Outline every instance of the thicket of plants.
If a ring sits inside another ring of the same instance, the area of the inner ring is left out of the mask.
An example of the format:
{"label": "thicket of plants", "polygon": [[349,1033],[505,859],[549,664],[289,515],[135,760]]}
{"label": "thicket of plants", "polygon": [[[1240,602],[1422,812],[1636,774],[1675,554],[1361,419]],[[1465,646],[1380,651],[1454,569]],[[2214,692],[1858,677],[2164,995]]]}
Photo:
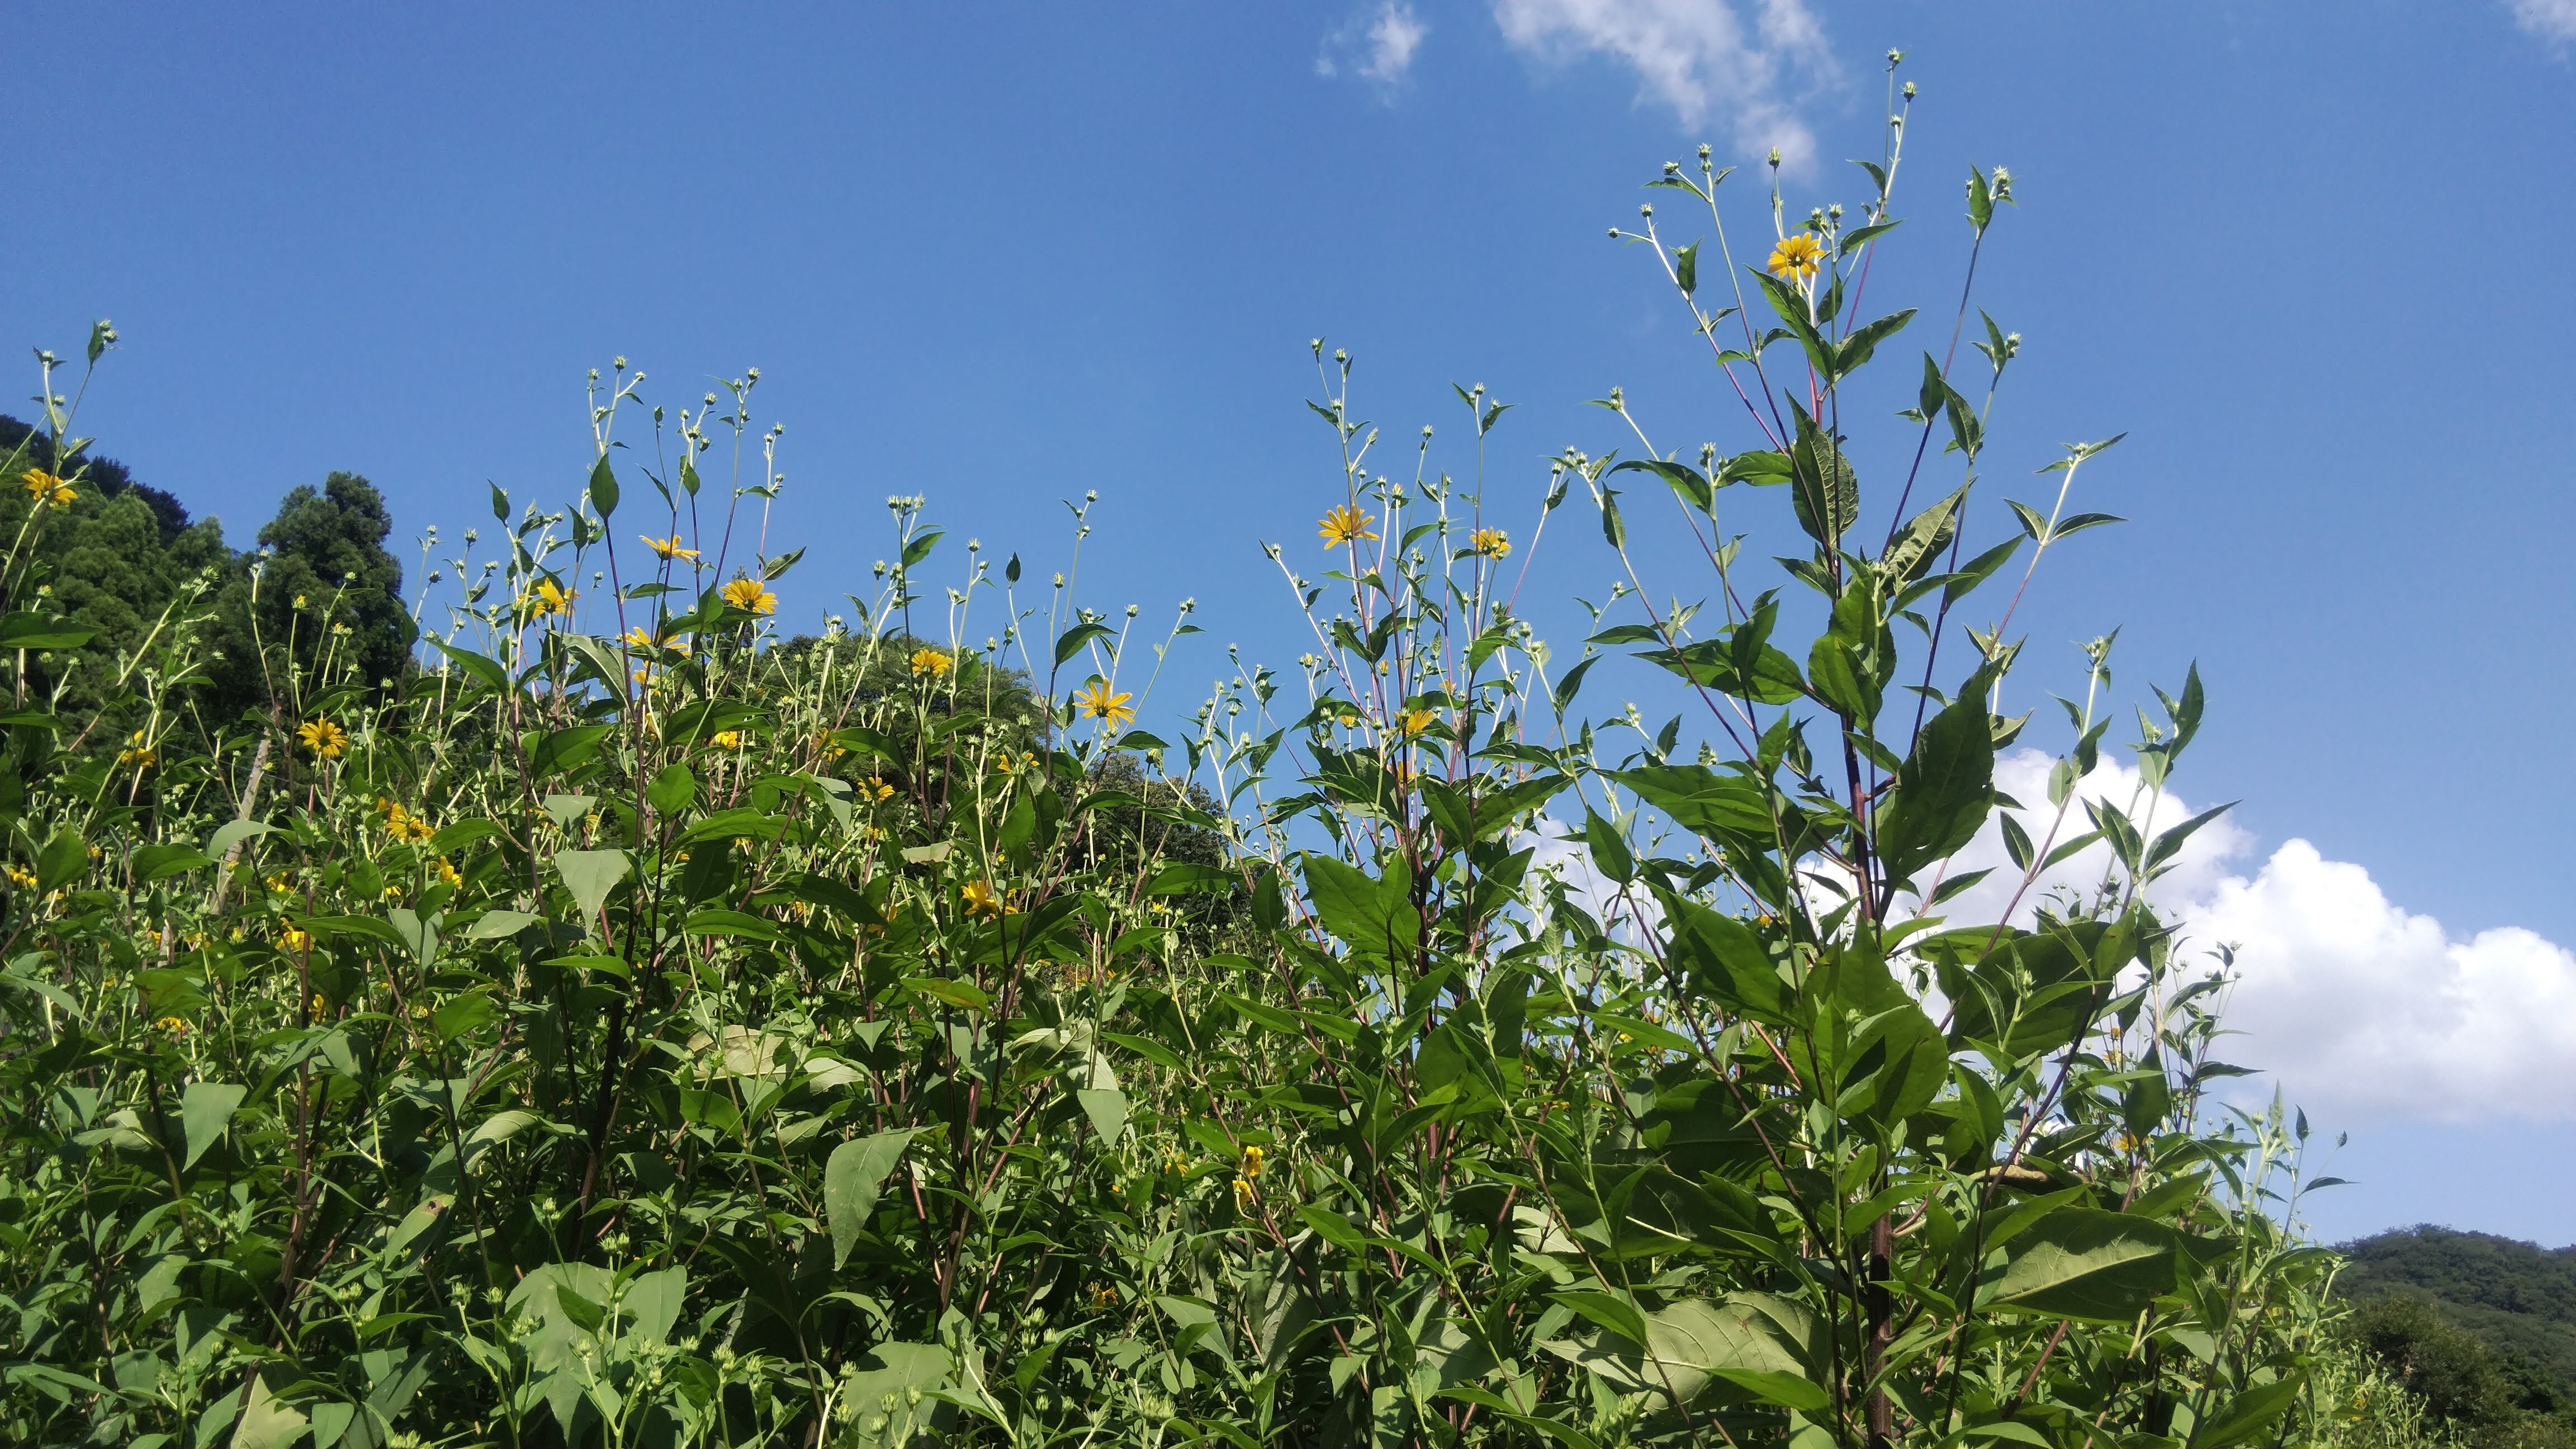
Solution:
{"label": "thicket of plants", "polygon": [[[812,638],[776,638],[775,431],[751,421],[756,373],[692,404],[653,406],[623,361],[595,383],[588,486],[552,512],[509,501],[433,559],[460,591],[421,622],[420,669],[381,675],[320,585],[257,576],[248,620],[267,693],[235,716],[198,709],[212,612],[199,592],[94,671],[57,668],[89,643],[46,606],[44,532],[83,488],[82,449],[48,363],[45,430],[6,462],[26,494],[0,583],[8,851],[0,1061],[0,1440],[142,1445],[1664,1444],[2170,1446],[2397,1442],[2413,1425],[2330,1351],[2329,1254],[2284,1228],[2305,1123],[2216,1106],[2212,972],[2141,895],[2202,819],[2155,828],[2160,794],[2203,717],[2196,678],[2140,716],[2135,801],[2079,795],[2114,726],[2107,641],[2086,651],[2063,706],[2073,735],[2044,799],[2000,795],[1993,765],[2029,724],[2014,610],[2042,555],[2106,518],[2077,508],[2088,444],[2043,467],[2038,502],[1994,501],[1984,423],[2019,345],[1962,291],[1949,327],[1866,308],[1871,257],[1891,244],[1904,106],[1858,207],[1794,212],[1774,179],[1747,251],[1707,152],[1652,182],[1702,236],[1677,246],[1654,214],[1621,231],[1708,345],[1727,443],[1679,447],[1612,392],[1616,450],[1556,456],[1541,486],[1487,457],[1504,405],[1462,389],[1468,444],[1444,470],[1430,432],[1396,465],[1321,342],[1316,413],[1337,467],[1314,544],[1269,549],[1314,634],[1294,667],[1244,668],[1176,728],[1135,721],[1188,609],[1160,637],[939,529],[923,500],[895,498],[873,592]],[[1509,605],[1541,536],[1615,560],[1626,582],[1579,655],[1550,651]],[[1995,828],[2021,889],[2001,919],[1943,914],[1980,877],[1945,862]],[[1660,509],[1707,569],[1687,582],[1639,574],[1626,520]],[[1843,404],[1868,364],[1904,370],[1915,405],[1892,423]],[[1967,178],[1966,273],[2012,192],[2000,167]],[[1688,702],[1672,723],[1578,711],[1624,670],[1635,693]],[[2116,864],[2087,890],[2050,891],[2046,872],[2097,841]],[[1860,485],[1854,451],[1912,462]]]}

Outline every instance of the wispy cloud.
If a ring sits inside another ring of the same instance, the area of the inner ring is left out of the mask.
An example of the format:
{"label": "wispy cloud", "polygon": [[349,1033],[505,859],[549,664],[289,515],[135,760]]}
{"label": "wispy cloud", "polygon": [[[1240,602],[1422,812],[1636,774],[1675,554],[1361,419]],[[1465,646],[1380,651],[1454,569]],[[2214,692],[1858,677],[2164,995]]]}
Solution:
{"label": "wispy cloud", "polygon": [[2576,0],[2508,0],[2518,25],[2527,32],[2546,40],[2561,44],[2576,41]]}
{"label": "wispy cloud", "polygon": [[[1802,168],[1814,158],[1815,138],[1791,111],[1791,85],[1830,80],[1835,73],[1820,21],[1803,0],[1494,0],[1493,13],[1508,45],[1555,63],[1592,53],[1613,56],[1635,71],[1641,82],[1640,100],[1667,105],[1686,129],[1721,123],[1739,148],[1757,155],[1776,145],[1789,167]],[[2518,0],[2522,3],[2576,4],[2576,0]]]}
{"label": "wispy cloud", "polygon": [[1397,0],[1380,0],[1379,5],[1329,34],[1316,64],[1319,75],[1336,76],[1346,65],[1359,76],[1389,88],[1404,79],[1430,28],[1418,18],[1411,5]]}

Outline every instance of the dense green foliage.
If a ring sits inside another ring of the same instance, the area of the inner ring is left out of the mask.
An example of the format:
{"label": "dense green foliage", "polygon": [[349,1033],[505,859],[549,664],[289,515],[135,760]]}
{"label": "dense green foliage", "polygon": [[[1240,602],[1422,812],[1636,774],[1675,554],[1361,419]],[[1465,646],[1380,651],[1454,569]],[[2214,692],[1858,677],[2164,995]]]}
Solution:
{"label": "dense green foliage", "polygon": [[2530,1243],[2424,1225],[2343,1245],[2348,1263],[2337,1278],[2337,1291],[2357,1304],[2346,1328],[2351,1337],[2426,1402],[2434,1417],[2481,1435],[2520,1442],[2576,1443],[2576,1248],[2545,1249]]}
{"label": "dense green foliage", "polygon": [[[1618,393],[1604,402],[1638,454],[1560,454],[1535,498],[1483,473],[1502,405],[1465,389],[1473,464],[1379,471],[1342,354],[1315,350],[1338,465],[1319,579],[1270,548],[1316,639],[1290,676],[1245,666],[1168,738],[1131,726],[1189,607],[1152,647],[1063,578],[1035,603],[971,541],[945,586],[922,501],[897,498],[875,592],[815,637],[782,647],[769,585],[800,558],[735,547],[777,501],[776,468],[709,488],[710,433],[772,456],[747,419],[755,375],[666,414],[623,368],[595,387],[590,485],[553,513],[495,498],[491,562],[467,532],[418,669],[387,671],[363,600],[343,618],[329,547],[285,616],[253,610],[267,707],[208,712],[191,641],[221,610],[200,592],[92,705],[30,691],[0,761],[9,853],[0,1002],[0,1440],[171,1445],[917,1444],[2190,1446],[2404,1442],[2417,1411],[2331,1339],[2328,1254],[2284,1224],[2304,1122],[2213,1103],[2214,976],[2141,894],[2204,819],[2167,824],[2157,806],[2204,708],[2194,677],[2130,745],[2144,784],[2125,804],[2078,796],[2112,723],[2106,641],[2087,649],[2071,741],[2045,800],[1997,794],[2020,588],[2045,552],[2104,518],[2065,508],[2091,444],[2048,467],[2056,504],[1977,512],[1984,417],[2019,341],[1985,321],[1972,375],[1926,353],[1889,484],[1861,489],[1843,387],[1913,316],[1857,314],[1898,160],[1894,125],[1864,208],[1777,227],[1758,266],[1729,255],[1711,165],[1654,184],[1707,205],[1709,242],[1621,232],[1658,261],[1742,413],[1740,451],[1660,452]],[[1633,606],[1567,660],[1512,613],[1507,508],[1546,519],[1586,497]],[[77,486],[51,482],[6,564],[0,659],[77,649],[84,629],[49,608],[41,528]],[[1652,499],[1700,538],[1706,605],[1652,609],[1625,520]],[[1950,857],[1997,820],[2031,913],[1945,920]],[[304,499],[277,541],[366,540],[382,516],[349,489]],[[1574,703],[1622,669],[1693,711],[1655,728],[1636,706],[1587,723]],[[2101,839],[2116,863],[2094,890],[2040,896],[2048,864]],[[2001,170],[1968,179],[1970,263],[2011,188]],[[1759,593],[1722,516],[1786,569]]]}
{"label": "dense green foliage", "polygon": [[274,702],[276,676],[290,652],[309,671],[333,643],[335,626],[349,629],[361,677],[385,680],[409,671],[414,621],[401,600],[402,566],[383,545],[392,523],[379,493],[362,476],[334,471],[319,489],[305,484],[292,488],[248,555],[227,548],[218,520],[194,520],[173,493],[135,481],[127,468],[79,440],[0,415],[0,456],[32,461],[73,486],[69,503],[40,505],[23,487],[0,492],[0,527],[23,538],[32,563],[43,570],[43,607],[90,636],[84,644],[36,664],[30,683],[72,708],[95,709],[114,693],[126,663],[168,640],[159,634],[186,618],[192,665],[206,683],[184,700],[209,728],[225,726]]}

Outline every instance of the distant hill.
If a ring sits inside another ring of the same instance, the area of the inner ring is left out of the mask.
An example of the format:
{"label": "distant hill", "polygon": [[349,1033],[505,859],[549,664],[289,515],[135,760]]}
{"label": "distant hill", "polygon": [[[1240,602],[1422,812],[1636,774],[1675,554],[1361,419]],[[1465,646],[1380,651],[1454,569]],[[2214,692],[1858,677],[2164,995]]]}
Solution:
{"label": "distant hill", "polygon": [[[2420,1224],[2340,1245],[2349,1263],[2337,1280],[2337,1290],[2357,1306],[2356,1327],[2384,1359],[2411,1361],[2407,1376],[2440,1410],[2483,1419],[2467,1401],[2509,1398],[2521,1409],[2568,1423],[2576,1404],[2576,1246],[2547,1249],[2531,1242]],[[2461,1330],[2485,1349],[2458,1342],[2451,1329]]]}

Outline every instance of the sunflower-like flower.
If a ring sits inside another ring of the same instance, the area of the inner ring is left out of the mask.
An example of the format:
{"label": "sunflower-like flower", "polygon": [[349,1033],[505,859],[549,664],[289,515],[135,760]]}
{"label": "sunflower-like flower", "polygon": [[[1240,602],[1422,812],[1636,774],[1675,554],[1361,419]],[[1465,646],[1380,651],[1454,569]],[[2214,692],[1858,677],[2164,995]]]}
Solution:
{"label": "sunflower-like flower", "polygon": [[441,857],[435,861],[435,871],[441,882],[450,886],[461,885],[462,875],[448,859]]}
{"label": "sunflower-like flower", "polygon": [[553,615],[571,616],[577,593],[567,590],[551,578],[539,579],[532,591],[521,596],[519,603],[534,617]]}
{"label": "sunflower-like flower", "polygon": [[1436,718],[1433,711],[1426,708],[1414,708],[1406,712],[1399,720],[1399,729],[1402,734],[1409,736],[1421,734],[1432,726]]}
{"label": "sunflower-like flower", "polygon": [[1380,537],[1368,527],[1375,521],[1373,515],[1363,513],[1356,505],[1346,504],[1331,510],[1318,521],[1319,534],[1328,548]]}
{"label": "sunflower-like flower", "polygon": [[979,879],[967,883],[961,890],[961,898],[967,910],[972,914],[996,918],[1004,914],[1004,903],[988,880]]}
{"label": "sunflower-like flower", "polygon": [[146,743],[146,731],[138,730],[131,735],[129,747],[120,751],[116,761],[120,766],[131,765],[140,773],[151,769],[157,762],[157,752]]}
{"label": "sunflower-like flower", "polygon": [[1472,532],[1469,539],[1471,551],[1478,556],[1497,559],[1507,557],[1512,546],[1505,531],[1494,528],[1479,528]]}
{"label": "sunflower-like flower", "polygon": [[893,798],[896,793],[895,787],[883,781],[881,777],[871,774],[861,788],[861,792],[873,801],[881,802]]}
{"label": "sunflower-like flower", "polygon": [[761,581],[745,577],[739,577],[727,583],[721,590],[721,596],[727,604],[755,615],[766,615],[775,613],[777,598]]}
{"label": "sunflower-like flower", "polygon": [[650,536],[641,536],[641,540],[659,557],[666,560],[685,559],[695,559],[700,556],[698,550],[683,547],[680,537],[676,533],[667,538],[657,538]]}
{"label": "sunflower-like flower", "polygon": [[49,502],[59,506],[67,506],[76,500],[77,494],[72,485],[40,469],[29,469],[22,476],[22,485],[38,505]]}
{"label": "sunflower-like flower", "polygon": [[34,889],[39,883],[39,877],[32,871],[19,864],[11,863],[5,867],[6,878],[12,885],[22,889]]}
{"label": "sunflower-like flower", "polygon": [[384,817],[384,827],[390,837],[398,842],[415,843],[428,840],[435,832],[426,818],[389,799],[380,799],[377,806]]}
{"label": "sunflower-like flower", "polygon": [[279,950],[292,952],[309,950],[313,943],[311,935],[307,932],[290,924],[284,928],[276,939],[276,945]]}
{"label": "sunflower-like flower", "polygon": [[300,726],[297,731],[297,737],[304,747],[321,759],[338,759],[345,753],[349,742],[347,733],[332,720],[317,718]]}
{"label": "sunflower-like flower", "polygon": [[913,650],[907,661],[911,673],[916,676],[927,676],[935,678],[947,674],[953,666],[953,658],[944,651],[925,646]]}
{"label": "sunflower-like flower", "polygon": [[1076,695],[1075,702],[1081,712],[1106,722],[1113,728],[1135,720],[1136,713],[1129,703],[1132,696],[1129,692],[1112,692],[1107,682],[1094,679],[1085,691]]}
{"label": "sunflower-like flower", "polygon": [[733,730],[717,731],[711,738],[711,743],[719,749],[737,750],[743,747],[744,738],[741,732]]}
{"label": "sunflower-like flower", "polygon": [[1244,1147],[1238,1171],[1239,1175],[1247,1179],[1258,1179],[1264,1170],[1265,1156],[1263,1149],[1257,1145]]}
{"label": "sunflower-like flower", "polygon": [[170,1015],[166,1015],[155,1020],[155,1027],[174,1036],[186,1033],[189,1029],[188,1024],[183,1019]]}
{"label": "sunflower-like flower", "polygon": [[1778,243],[1768,260],[1767,266],[1772,275],[1802,283],[1811,281],[1819,271],[1825,248],[1817,238],[1808,232],[1800,231],[1787,236]]}

